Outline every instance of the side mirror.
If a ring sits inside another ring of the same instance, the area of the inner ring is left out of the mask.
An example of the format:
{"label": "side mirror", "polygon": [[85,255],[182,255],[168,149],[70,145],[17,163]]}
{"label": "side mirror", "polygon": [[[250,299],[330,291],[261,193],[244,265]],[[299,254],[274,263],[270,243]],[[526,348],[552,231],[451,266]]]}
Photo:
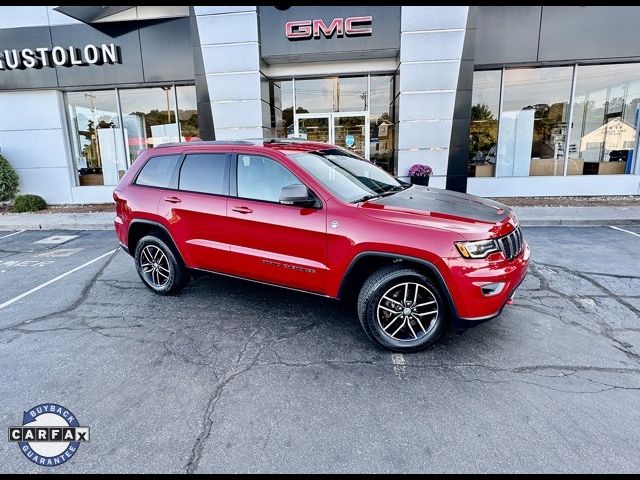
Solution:
{"label": "side mirror", "polygon": [[294,184],[283,187],[281,190],[279,198],[279,203],[288,205],[292,205],[304,207],[311,207],[316,204],[316,200],[306,186],[301,184]]}

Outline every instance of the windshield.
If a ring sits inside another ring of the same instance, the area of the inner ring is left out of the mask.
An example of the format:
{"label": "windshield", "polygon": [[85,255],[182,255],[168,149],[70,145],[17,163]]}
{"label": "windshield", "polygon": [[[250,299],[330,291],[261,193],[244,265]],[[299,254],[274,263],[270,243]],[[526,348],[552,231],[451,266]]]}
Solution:
{"label": "windshield", "polygon": [[339,149],[329,149],[320,151],[290,154],[290,158],[326,187],[330,191],[338,197],[349,202],[362,201],[400,190],[410,186],[400,182],[383,170],[366,160]]}

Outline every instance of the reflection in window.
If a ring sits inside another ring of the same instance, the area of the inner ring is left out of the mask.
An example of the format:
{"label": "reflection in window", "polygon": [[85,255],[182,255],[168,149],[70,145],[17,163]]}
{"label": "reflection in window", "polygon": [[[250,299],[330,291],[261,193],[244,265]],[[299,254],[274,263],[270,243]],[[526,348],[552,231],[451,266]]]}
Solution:
{"label": "reflection in window", "polygon": [[495,71],[479,71],[474,73],[473,84],[469,149],[469,169],[468,176],[473,177],[495,177],[496,155],[497,151],[501,72]]}
{"label": "reflection in window", "polygon": [[567,174],[571,175],[588,174],[619,174],[630,173],[631,151],[634,147],[636,132],[634,125],[634,116],[640,101],[640,64],[621,64],[619,65],[604,65],[578,66],[573,115],[573,124],[569,149],[569,163]]}
{"label": "reflection in window", "polygon": [[226,193],[225,182],[225,171],[227,167],[228,160],[226,154],[192,154],[186,156],[181,168],[179,178],[179,189],[188,191],[205,193],[218,194]]}
{"label": "reflection in window", "polygon": [[370,77],[370,160],[389,172],[393,172],[394,130],[393,105],[394,95],[393,75],[379,75]]}
{"label": "reflection in window", "polygon": [[503,109],[500,118],[500,125],[496,171],[496,176],[563,175],[564,159],[567,131],[567,118],[569,114],[569,99],[573,74],[573,67],[518,69],[505,71]]}
{"label": "reflection in window", "polygon": [[181,137],[181,141],[185,142],[201,140],[199,136],[198,114],[197,110],[195,85],[177,86],[176,91],[178,106],[178,113]]}
{"label": "reflection in window", "polygon": [[293,107],[293,82],[290,80],[285,80],[281,81],[271,81],[269,86],[270,90],[270,105],[272,136],[275,138],[290,138],[294,136]]}
{"label": "reflection in window", "polygon": [[337,80],[337,94],[335,97],[334,111],[341,112],[351,112],[367,110],[368,95],[367,94],[367,76],[359,76],[357,77],[339,77]]}
{"label": "reflection in window", "polygon": [[515,69],[505,71],[503,110],[501,114],[496,172],[496,176],[563,175],[570,93],[573,73],[573,67],[557,67],[555,68]]}
{"label": "reflection in window", "polygon": [[301,183],[290,171],[274,160],[260,156],[246,155],[238,155],[237,168],[237,191],[238,197],[273,202],[278,202],[280,194],[282,188],[289,185]]}
{"label": "reflection in window", "polygon": [[[170,86],[152,88],[74,92],[66,93],[73,154],[78,174],[78,182],[79,186],[104,185],[116,185],[128,167],[143,149],[150,148],[160,143],[199,140],[198,120],[195,87],[190,86]],[[179,125],[176,121],[176,96],[178,100],[178,113]],[[120,103],[122,118],[119,113],[118,100]]]}
{"label": "reflection in window", "polygon": [[102,185],[116,185],[127,168],[127,155],[123,144],[117,105],[117,99],[115,90],[101,91],[71,92],[67,94],[68,106],[73,153],[78,174],[79,185],[83,186]]}
{"label": "reflection in window", "polygon": [[126,136],[128,141],[129,157],[132,163],[142,150],[156,146],[163,143],[178,142],[180,138],[178,127],[175,116],[175,97],[172,86],[138,89],[128,89],[119,91]]}
{"label": "reflection in window", "polygon": [[296,80],[295,91],[297,113],[317,113],[363,111],[367,109],[367,76],[357,77],[335,77],[315,79],[302,79]]}

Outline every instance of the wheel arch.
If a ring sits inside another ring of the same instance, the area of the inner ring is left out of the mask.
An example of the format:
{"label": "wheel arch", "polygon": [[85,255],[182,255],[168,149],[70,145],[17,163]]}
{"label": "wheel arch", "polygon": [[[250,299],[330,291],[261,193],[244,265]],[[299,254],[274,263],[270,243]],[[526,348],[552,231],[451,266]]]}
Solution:
{"label": "wheel arch", "polygon": [[421,272],[425,274],[437,284],[453,317],[458,318],[457,310],[450,291],[442,275],[436,266],[431,262],[420,258],[404,255],[385,252],[371,251],[366,251],[358,254],[353,258],[345,272],[339,288],[337,298],[343,299],[354,293],[354,290],[359,290],[368,276],[375,271],[387,265],[400,264],[407,266],[412,266]]}
{"label": "wheel arch", "polygon": [[130,223],[127,235],[127,245],[128,251],[131,256],[135,256],[135,248],[140,239],[152,232],[159,232],[178,256],[180,260],[184,263],[184,258],[174,241],[171,235],[166,227],[160,223],[155,221],[143,219],[133,219]]}

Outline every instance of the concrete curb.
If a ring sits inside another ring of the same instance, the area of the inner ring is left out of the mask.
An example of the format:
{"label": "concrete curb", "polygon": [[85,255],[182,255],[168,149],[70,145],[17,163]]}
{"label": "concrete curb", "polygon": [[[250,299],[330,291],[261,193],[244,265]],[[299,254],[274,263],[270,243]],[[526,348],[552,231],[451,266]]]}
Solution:
{"label": "concrete curb", "polygon": [[15,231],[20,230],[114,230],[114,226],[112,223],[108,224],[94,223],[84,223],[80,224],[74,223],[47,224],[29,223],[3,224],[0,220],[0,230],[7,230]]}

